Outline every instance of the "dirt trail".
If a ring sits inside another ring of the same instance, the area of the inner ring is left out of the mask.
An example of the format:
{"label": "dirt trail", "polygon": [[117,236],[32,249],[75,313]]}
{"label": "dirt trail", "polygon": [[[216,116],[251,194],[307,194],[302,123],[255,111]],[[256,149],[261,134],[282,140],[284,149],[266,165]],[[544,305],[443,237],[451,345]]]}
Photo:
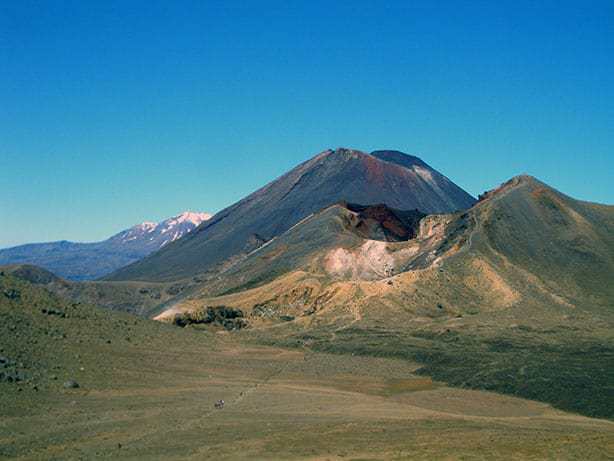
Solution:
{"label": "dirt trail", "polygon": [[246,386],[244,390],[239,391],[238,395],[229,400],[223,399],[225,403],[224,407],[220,409],[214,407],[214,402],[210,402],[211,408],[207,411],[203,413],[203,418],[209,418],[214,415],[220,414],[227,408],[237,405],[262,387],[267,385],[272,379],[281,375],[288,367],[292,363],[290,359],[282,361],[283,362],[263,378],[252,383]]}
{"label": "dirt trail", "polygon": [[255,392],[260,388],[267,385],[270,381],[272,379],[281,375],[287,369],[290,362],[289,361],[283,363],[278,369],[273,371],[268,375],[260,381],[257,382],[250,386],[247,390],[240,392],[238,396],[234,398],[231,404],[235,405],[241,402],[247,397]]}

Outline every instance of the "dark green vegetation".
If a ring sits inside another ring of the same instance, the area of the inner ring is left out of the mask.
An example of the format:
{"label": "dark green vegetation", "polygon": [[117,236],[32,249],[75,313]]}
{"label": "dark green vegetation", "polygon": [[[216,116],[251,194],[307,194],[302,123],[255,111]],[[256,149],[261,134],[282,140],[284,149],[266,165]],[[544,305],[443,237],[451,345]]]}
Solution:
{"label": "dark green vegetation", "polygon": [[416,372],[456,387],[492,391],[549,403],[558,408],[593,417],[614,419],[614,405],[611,400],[614,393],[614,347],[590,338],[581,339],[575,338],[564,329],[547,332],[519,330],[513,336],[486,338],[449,331],[437,334],[427,331],[408,333],[380,329],[350,328],[335,331],[335,341],[330,340],[332,331],[325,329],[294,335],[279,341],[269,341],[270,344],[303,347],[306,342],[311,349],[324,352],[399,358],[419,363],[423,366]]}
{"label": "dark green vegetation", "polygon": [[244,315],[242,311],[238,309],[229,308],[225,306],[208,306],[200,311],[186,312],[175,315],[172,322],[173,324],[181,327],[185,327],[189,325],[218,325],[229,331],[241,329],[248,324],[244,319]]}
{"label": "dark green vegetation", "polygon": [[378,151],[368,154],[353,150],[340,148],[325,151],[233,205],[219,212],[196,232],[168,245],[158,252],[107,277],[108,280],[137,280],[160,281],[177,280],[208,272],[215,274],[226,266],[234,258],[240,258],[282,234],[308,216],[341,201],[370,205],[384,203],[391,208],[405,210],[418,209],[425,213],[441,213],[465,209],[476,203],[474,198],[418,158],[395,151]]}

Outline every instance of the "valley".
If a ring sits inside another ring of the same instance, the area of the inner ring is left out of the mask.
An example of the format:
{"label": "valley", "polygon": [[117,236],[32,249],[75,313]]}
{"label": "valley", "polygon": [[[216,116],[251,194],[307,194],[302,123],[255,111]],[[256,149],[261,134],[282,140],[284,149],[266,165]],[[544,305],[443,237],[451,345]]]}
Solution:
{"label": "valley", "polygon": [[[318,347],[281,347],[256,344],[259,334],[177,327],[124,314],[66,302],[33,285],[6,274],[0,277],[1,292],[19,292],[19,298],[0,297],[2,355],[18,363],[25,380],[0,384],[0,455],[14,459],[272,459],[397,459],[474,458],[477,451],[487,458],[541,459],[551,457],[570,459],[609,459],[614,453],[614,423],[554,410],[550,405],[488,392],[452,388],[419,372],[421,365],[411,360],[363,355],[361,350],[324,352]],[[71,390],[62,384],[73,378],[80,387]],[[220,398],[226,402],[221,410],[213,406]],[[363,347],[372,341],[362,338]],[[43,313],[50,310],[63,315]]]}

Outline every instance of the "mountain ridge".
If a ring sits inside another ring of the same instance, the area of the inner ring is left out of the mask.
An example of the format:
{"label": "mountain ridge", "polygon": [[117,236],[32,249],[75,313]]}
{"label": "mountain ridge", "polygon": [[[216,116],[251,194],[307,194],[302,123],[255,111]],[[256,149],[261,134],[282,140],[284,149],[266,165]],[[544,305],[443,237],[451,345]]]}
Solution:
{"label": "mountain ridge", "polygon": [[86,280],[95,279],[142,258],[165,245],[184,236],[205,221],[211,218],[211,214],[186,211],[156,223],[148,221],[133,226],[117,233],[103,241],[93,242],[73,242],[65,240],[51,242],[33,243],[21,245],[0,250],[0,264],[33,264],[50,270],[58,276],[72,280]]}

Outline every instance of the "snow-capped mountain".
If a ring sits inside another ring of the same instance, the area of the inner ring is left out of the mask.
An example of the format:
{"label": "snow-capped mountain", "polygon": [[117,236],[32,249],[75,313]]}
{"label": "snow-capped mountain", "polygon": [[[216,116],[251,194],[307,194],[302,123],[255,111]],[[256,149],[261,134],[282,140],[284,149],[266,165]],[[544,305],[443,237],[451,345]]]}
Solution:
{"label": "snow-capped mountain", "polygon": [[6,249],[0,250],[0,264],[33,264],[49,270],[62,277],[73,280],[89,280],[101,277],[142,258],[190,232],[202,223],[210,219],[212,214],[187,211],[157,223],[148,221],[136,225],[100,242],[80,243],[64,241],[44,243],[28,244]]}
{"label": "snow-capped mountain", "polygon": [[186,211],[180,214],[167,219],[158,223],[152,222],[144,222],[113,236],[108,240],[122,244],[131,245],[137,244],[150,247],[156,250],[170,242],[178,239],[192,230],[203,222],[209,220],[212,216],[211,214]]}

